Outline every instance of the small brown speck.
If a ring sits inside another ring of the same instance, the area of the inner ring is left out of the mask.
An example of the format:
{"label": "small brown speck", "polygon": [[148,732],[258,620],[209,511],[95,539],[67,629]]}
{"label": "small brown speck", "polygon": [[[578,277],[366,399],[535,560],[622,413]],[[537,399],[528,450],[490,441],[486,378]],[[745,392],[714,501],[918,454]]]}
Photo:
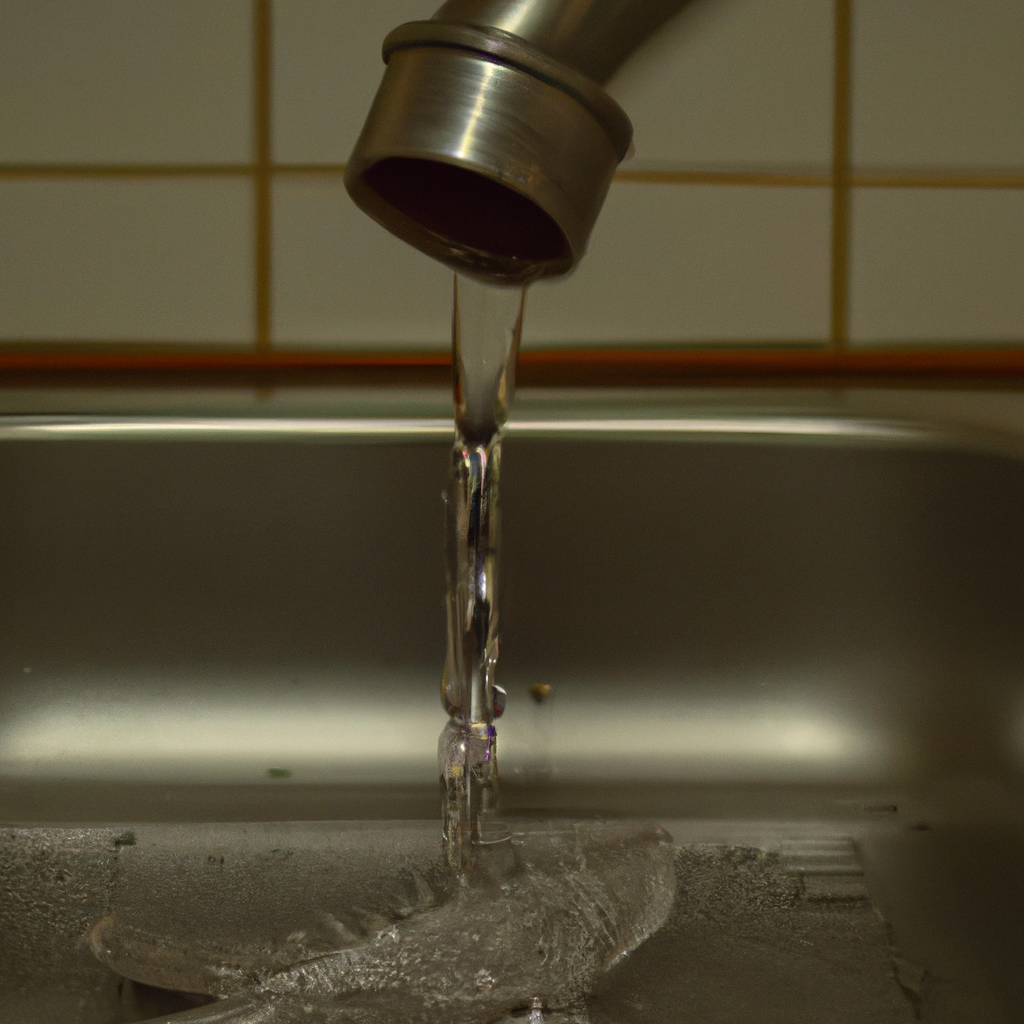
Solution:
{"label": "small brown speck", "polygon": [[535,683],[529,687],[528,691],[530,695],[534,700],[538,704],[542,703],[549,698],[552,692],[552,685],[544,683]]}

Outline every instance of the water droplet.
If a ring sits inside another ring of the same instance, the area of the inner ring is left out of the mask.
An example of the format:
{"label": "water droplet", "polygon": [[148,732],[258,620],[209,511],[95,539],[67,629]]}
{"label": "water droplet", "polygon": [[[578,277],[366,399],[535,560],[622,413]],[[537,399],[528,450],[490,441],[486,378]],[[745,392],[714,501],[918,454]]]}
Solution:
{"label": "water droplet", "polygon": [[507,693],[501,686],[493,685],[493,713],[495,718],[501,717],[505,710],[507,702]]}

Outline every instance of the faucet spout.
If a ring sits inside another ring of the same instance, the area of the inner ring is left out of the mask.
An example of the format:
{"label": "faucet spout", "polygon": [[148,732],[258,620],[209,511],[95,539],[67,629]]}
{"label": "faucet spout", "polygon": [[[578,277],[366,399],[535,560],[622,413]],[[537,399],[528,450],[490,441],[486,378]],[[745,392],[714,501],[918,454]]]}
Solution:
{"label": "faucet spout", "polygon": [[384,40],[385,75],[346,171],[346,185],[356,203],[394,234],[460,272],[494,282],[516,284],[569,272],[582,257],[617,165],[629,149],[633,129],[626,115],[601,86],[639,44],[685,4],[686,0],[448,0],[430,20],[401,25]]}

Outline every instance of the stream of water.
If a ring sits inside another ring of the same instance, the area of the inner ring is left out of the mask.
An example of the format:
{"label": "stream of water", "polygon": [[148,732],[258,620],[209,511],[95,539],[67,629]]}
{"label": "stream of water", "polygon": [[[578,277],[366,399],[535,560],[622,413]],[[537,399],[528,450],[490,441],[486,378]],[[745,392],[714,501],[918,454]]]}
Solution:
{"label": "stream of water", "polygon": [[494,723],[504,708],[505,692],[494,682],[498,651],[498,617],[499,489],[502,428],[513,400],[515,367],[521,332],[526,289],[488,285],[460,275],[455,280],[453,319],[453,364],[456,441],[452,450],[447,490],[447,659],[442,684],[442,702],[450,718],[439,739],[439,768],[442,790],[444,836],[449,862],[459,874],[469,872],[476,850],[507,837],[496,820],[498,793],[497,733]]}

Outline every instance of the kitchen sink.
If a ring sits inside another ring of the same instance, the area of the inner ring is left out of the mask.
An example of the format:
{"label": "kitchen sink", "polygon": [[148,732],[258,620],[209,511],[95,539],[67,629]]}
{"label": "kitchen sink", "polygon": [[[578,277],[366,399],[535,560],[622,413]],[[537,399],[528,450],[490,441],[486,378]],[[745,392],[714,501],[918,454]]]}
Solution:
{"label": "kitchen sink", "polygon": [[[1009,417],[955,417],[886,396],[600,396],[524,394],[503,444],[500,679],[510,696],[499,726],[503,806],[513,817],[659,820],[689,857],[680,881],[739,871],[736,851],[757,850],[821,912],[869,915],[806,933],[818,960],[794,959],[766,974],[769,925],[725,914],[714,968],[674,971],[695,1021],[1024,1020],[1024,447]],[[373,842],[400,826],[421,845],[439,814],[435,742],[445,719],[437,694],[444,658],[443,487],[452,432],[440,394],[380,413],[352,407],[10,412],[0,420],[0,805],[7,884],[0,894],[0,1005],[5,1020],[96,1022],[143,1019],[145,1002],[91,956],[68,886],[101,917],[119,858],[140,857],[141,846],[266,852],[290,844],[309,864],[329,855],[334,829],[364,828]],[[639,1000],[614,988],[592,1019],[663,1020],[672,1001]],[[299,875],[258,862],[300,892]],[[869,1008],[882,989],[891,1018]],[[182,880],[181,907],[197,892]],[[62,986],[46,981],[71,963]]]}

